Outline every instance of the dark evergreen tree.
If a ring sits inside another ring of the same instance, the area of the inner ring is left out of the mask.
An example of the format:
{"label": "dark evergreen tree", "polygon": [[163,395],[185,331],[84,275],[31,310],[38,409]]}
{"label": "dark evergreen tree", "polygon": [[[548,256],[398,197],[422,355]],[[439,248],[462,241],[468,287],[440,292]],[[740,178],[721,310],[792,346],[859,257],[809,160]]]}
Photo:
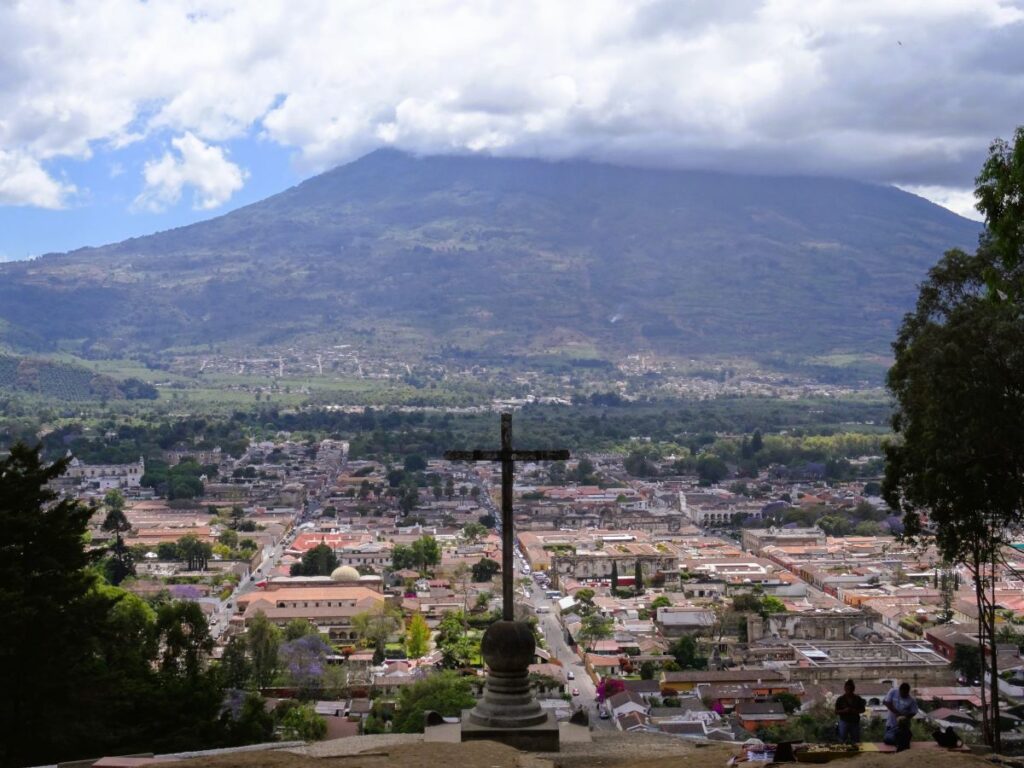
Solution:
{"label": "dark evergreen tree", "polygon": [[289,573],[294,576],[328,576],[338,567],[338,559],[331,547],[324,542],[308,550],[304,553],[300,562],[292,565]]}
{"label": "dark evergreen tree", "polygon": [[18,443],[0,464],[0,582],[0,600],[5,628],[0,633],[0,766],[28,765],[114,753],[149,751],[167,752],[222,745],[228,737],[218,716],[223,698],[218,677],[207,666],[212,640],[198,603],[164,602],[157,613],[137,596],[100,582],[91,566],[103,550],[87,551],[84,541],[91,509],[73,500],[59,500],[46,484],[64,472],[66,461],[44,466],[37,451]]}
{"label": "dark evergreen tree", "polygon": [[107,577],[111,584],[118,585],[126,578],[135,575],[135,567],[133,555],[124,542],[124,534],[131,530],[131,525],[124,512],[125,501],[123,496],[119,490],[111,490],[105,496],[104,505],[108,511],[101,527],[105,531],[114,535],[114,539],[110,547],[110,557],[105,565]]}
{"label": "dark evergreen tree", "polygon": [[188,570],[205,571],[209,560],[212,556],[212,546],[207,542],[202,541],[192,534],[187,534],[178,540],[177,544],[181,559],[186,560]]}
{"label": "dark evergreen tree", "polygon": [[227,689],[244,689],[249,686],[253,675],[252,664],[248,656],[248,646],[245,634],[231,638],[225,647],[219,666],[220,677],[222,686]]}
{"label": "dark evergreen tree", "polygon": [[764,446],[763,437],[760,429],[756,429],[751,439],[750,446],[752,453],[756,455],[758,453],[762,450]]}
{"label": "dark evergreen tree", "polygon": [[4,690],[0,698],[0,765],[25,765],[77,756],[80,745],[88,741],[90,730],[100,727],[86,703],[95,693],[103,671],[97,667],[97,639],[103,635],[103,625],[115,599],[96,591],[96,577],[89,567],[96,557],[82,545],[92,510],[76,501],[58,498],[46,485],[66,471],[66,458],[46,467],[40,460],[40,451],[19,443],[13,446],[9,457],[0,462],[0,603],[3,615],[3,629],[0,633],[0,679]]}
{"label": "dark evergreen tree", "polygon": [[497,572],[500,571],[500,564],[489,558],[482,558],[471,567],[473,582],[485,582],[490,581]]}

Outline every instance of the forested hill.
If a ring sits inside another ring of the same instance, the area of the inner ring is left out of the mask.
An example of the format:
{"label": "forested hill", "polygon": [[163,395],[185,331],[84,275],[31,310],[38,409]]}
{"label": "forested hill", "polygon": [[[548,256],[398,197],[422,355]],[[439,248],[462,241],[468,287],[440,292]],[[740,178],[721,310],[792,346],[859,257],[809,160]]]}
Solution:
{"label": "forested hill", "polygon": [[380,150],[253,205],[209,221],[117,244],[0,266],[0,340],[23,349],[75,348],[88,354],[108,354],[212,344],[267,345],[311,335],[410,352],[422,350],[591,350],[600,356],[647,350],[684,354],[714,353],[811,355],[834,351],[885,352],[927,269],[950,247],[974,248],[979,226],[898,189],[827,178],[766,177],[635,169],[583,162],[548,162],[480,157],[417,157]]}

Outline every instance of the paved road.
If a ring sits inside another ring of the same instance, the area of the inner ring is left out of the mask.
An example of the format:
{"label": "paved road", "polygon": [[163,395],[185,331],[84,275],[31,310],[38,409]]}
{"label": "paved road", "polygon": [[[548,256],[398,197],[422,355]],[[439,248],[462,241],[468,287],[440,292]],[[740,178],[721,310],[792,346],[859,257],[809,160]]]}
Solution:
{"label": "paved road", "polygon": [[210,628],[212,636],[216,639],[221,637],[228,628],[230,617],[235,611],[235,602],[238,598],[255,590],[256,583],[268,577],[277,566],[285,550],[290,544],[294,536],[295,530],[299,525],[312,519],[318,514],[323,502],[329,495],[334,486],[338,476],[342,475],[347,469],[348,457],[345,451],[337,472],[325,482],[321,492],[308,498],[302,510],[296,515],[292,531],[266,553],[265,557],[252,573],[253,578],[244,578],[229,597],[221,601],[212,619]]}
{"label": "paved road", "polygon": [[[561,662],[566,672],[572,672],[576,678],[567,682],[569,689],[576,688],[581,692],[573,698],[574,706],[584,708],[589,712],[591,724],[596,728],[604,729],[613,727],[609,720],[601,720],[598,714],[595,685],[585,671],[582,661],[566,641],[564,632],[557,618],[557,605],[545,596],[543,589],[535,585],[531,589],[531,597],[522,599],[536,612],[537,608],[546,607],[548,612],[537,613],[540,628],[543,634],[547,649]],[[517,557],[517,568],[521,571],[524,562]]]}
{"label": "paved road", "polygon": [[215,639],[221,637],[227,629],[231,615],[235,612],[237,599],[255,590],[257,582],[261,581],[275,568],[287,545],[290,538],[286,537],[283,541],[274,546],[266,555],[252,575],[254,578],[246,578],[242,580],[231,594],[225,600],[221,601],[212,619],[211,626],[211,633]]}

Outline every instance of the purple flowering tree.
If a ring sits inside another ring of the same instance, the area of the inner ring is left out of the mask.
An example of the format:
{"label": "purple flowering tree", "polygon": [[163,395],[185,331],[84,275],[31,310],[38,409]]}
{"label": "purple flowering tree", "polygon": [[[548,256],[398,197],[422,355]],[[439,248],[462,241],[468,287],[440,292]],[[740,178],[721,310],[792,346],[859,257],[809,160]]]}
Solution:
{"label": "purple flowering tree", "polygon": [[195,600],[204,596],[203,590],[196,586],[191,584],[170,585],[169,591],[172,597],[176,599],[187,600]]}
{"label": "purple flowering tree", "polygon": [[333,653],[333,648],[317,635],[307,635],[283,644],[280,649],[280,658],[289,683],[298,688],[300,698],[305,699],[317,698],[322,690],[324,676],[327,665],[327,656]]}

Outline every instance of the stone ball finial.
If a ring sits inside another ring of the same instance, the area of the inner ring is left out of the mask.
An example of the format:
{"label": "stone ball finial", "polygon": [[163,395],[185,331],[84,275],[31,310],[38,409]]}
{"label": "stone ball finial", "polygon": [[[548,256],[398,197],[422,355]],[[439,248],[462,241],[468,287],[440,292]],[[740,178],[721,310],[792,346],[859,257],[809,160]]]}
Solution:
{"label": "stone ball finial", "polygon": [[527,622],[503,621],[494,622],[486,631],[481,642],[481,653],[490,670],[501,672],[514,672],[524,670],[534,661],[536,645],[533,633]]}

